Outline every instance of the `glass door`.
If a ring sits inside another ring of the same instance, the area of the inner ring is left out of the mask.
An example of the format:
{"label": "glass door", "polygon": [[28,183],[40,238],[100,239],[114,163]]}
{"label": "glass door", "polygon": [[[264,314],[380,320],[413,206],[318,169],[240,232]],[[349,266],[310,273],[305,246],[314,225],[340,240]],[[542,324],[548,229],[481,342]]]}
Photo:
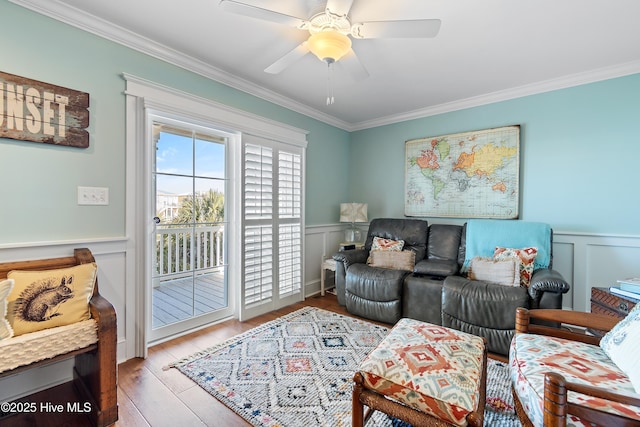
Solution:
{"label": "glass door", "polygon": [[223,133],[217,133],[213,130],[157,118],[152,125],[155,151],[152,181],[155,211],[152,215],[155,225],[152,254],[151,330],[149,343],[153,343],[230,315],[229,292],[227,280],[228,263],[227,256],[227,222],[225,212],[227,181],[226,163],[227,139]]}

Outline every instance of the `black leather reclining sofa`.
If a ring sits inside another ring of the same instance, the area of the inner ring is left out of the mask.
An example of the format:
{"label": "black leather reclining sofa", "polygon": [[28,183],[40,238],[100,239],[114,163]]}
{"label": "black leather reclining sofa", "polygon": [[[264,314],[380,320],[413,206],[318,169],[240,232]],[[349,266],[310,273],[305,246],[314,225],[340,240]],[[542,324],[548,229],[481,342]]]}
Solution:
{"label": "black leather reclining sofa", "polygon": [[[548,268],[535,270],[529,288],[508,286],[471,280],[460,272],[465,259],[466,241],[466,225],[436,224],[428,225],[427,221],[416,219],[379,218],[371,221],[364,248],[338,252],[332,256],[336,261],[336,290],[339,304],[345,305],[349,312],[359,316],[391,324],[395,324],[401,317],[407,317],[460,330],[487,338],[487,351],[504,355],[508,354],[510,342],[515,330],[515,311],[517,307],[536,308],[562,308],[562,296],[570,289],[569,285],[558,272]],[[415,267],[412,272],[371,266],[366,263],[375,237],[405,241],[404,250],[415,251]]]}

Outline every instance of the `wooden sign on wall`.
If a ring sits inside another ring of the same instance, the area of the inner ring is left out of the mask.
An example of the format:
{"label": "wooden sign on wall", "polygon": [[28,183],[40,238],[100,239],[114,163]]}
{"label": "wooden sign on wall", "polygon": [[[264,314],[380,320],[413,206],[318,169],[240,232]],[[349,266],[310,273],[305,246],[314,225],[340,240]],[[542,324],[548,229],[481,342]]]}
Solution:
{"label": "wooden sign on wall", "polygon": [[0,137],[28,141],[84,148],[89,147],[89,134],[86,129],[89,125],[89,94],[58,86],[6,73],[0,72]]}

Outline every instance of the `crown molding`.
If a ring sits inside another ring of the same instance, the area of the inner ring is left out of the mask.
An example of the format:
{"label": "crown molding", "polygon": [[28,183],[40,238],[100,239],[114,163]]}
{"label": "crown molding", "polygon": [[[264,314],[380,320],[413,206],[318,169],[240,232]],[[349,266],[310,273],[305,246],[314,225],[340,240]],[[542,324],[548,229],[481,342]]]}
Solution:
{"label": "crown molding", "polygon": [[292,99],[257,85],[249,81],[198,60],[105,20],[55,0],[8,0],[12,3],[106,39],[182,68],[246,93],[260,98],[296,112],[344,130],[349,130],[350,124]]}
{"label": "crown molding", "polygon": [[267,89],[189,56],[95,16],[55,0],[8,0],[12,3],[114,42],[182,68],[246,93],[343,130],[350,132],[383,126],[518,98],[633,74],[640,73],[640,61],[636,61],[588,71],[495,92],[379,118],[355,123],[349,123],[310,107],[304,104]]}
{"label": "crown molding", "polygon": [[640,73],[640,60],[614,66],[597,69],[530,84],[447,103],[372,120],[352,124],[349,131],[354,131],[367,129],[436,115],[475,107],[499,102],[523,97],[596,82],[629,75]]}

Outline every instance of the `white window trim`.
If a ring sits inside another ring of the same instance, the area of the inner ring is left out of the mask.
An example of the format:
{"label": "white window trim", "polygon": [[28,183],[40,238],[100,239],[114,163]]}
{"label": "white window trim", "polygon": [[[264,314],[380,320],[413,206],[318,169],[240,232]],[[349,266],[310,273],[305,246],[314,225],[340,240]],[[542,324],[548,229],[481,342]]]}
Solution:
{"label": "white window trim", "polygon": [[[144,251],[152,228],[151,219],[147,216],[151,203],[151,196],[148,192],[151,166],[151,157],[144,152],[145,144],[140,143],[145,138],[147,113],[154,110],[182,117],[188,117],[207,126],[213,127],[232,134],[229,145],[229,152],[231,168],[230,173],[233,182],[231,190],[233,199],[229,205],[231,212],[230,228],[229,256],[240,260],[242,249],[238,243],[241,235],[240,222],[240,175],[243,171],[240,165],[242,134],[249,134],[302,148],[303,162],[307,144],[307,131],[284,124],[204,98],[149,81],[123,72],[126,85],[125,91],[126,101],[126,221],[127,249],[126,276],[134,279],[131,283],[149,283],[149,251]],[[145,357],[147,352],[147,329],[151,326],[146,324],[147,313],[151,309],[145,286],[128,286],[125,293],[127,312],[125,330],[127,338],[126,358]],[[229,280],[236,280],[238,284],[241,278],[240,263],[229,270]],[[239,295],[230,295],[230,303],[234,308],[234,315],[237,315]],[[304,230],[304,203],[303,199],[302,216],[302,230]]]}

